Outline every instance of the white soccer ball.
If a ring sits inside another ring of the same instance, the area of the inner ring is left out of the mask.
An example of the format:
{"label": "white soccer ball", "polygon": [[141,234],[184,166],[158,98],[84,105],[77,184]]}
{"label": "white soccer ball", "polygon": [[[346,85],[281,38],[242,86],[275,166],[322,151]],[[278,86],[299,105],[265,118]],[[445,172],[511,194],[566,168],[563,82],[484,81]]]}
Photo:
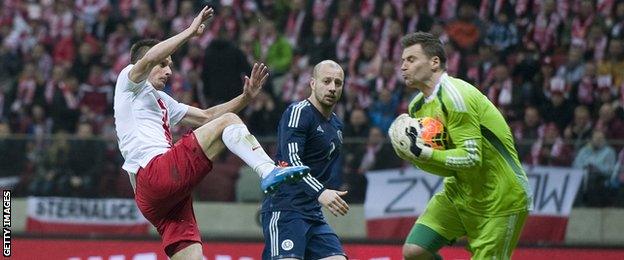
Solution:
{"label": "white soccer ball", "polygon": [[410,147],[411,143],[410,139],[406,133],[406,130],[410,127],[414,127],[419,130],[418,121],[405,113],[398,116],[393,122],[390,127],[388,132],[392,146],[397,152],[401,152],[404,154],[410,154]]}

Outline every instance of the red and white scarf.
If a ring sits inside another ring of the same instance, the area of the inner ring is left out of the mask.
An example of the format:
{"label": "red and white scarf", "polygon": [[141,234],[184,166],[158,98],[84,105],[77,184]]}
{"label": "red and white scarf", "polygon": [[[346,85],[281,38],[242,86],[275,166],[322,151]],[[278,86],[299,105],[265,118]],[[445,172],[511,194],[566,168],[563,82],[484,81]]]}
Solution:
{"label": "red and white scarf", "polygon": [[615,3],[615,0],[597,0],[596,3],[596,11],[606,17],[610,16],[610,15]]}
{"label": "red and white scarf", "polygon": [[31,77],[27,77],[29,78],[24,78],[19,81],[18,86],[17,98],[16,99],[21,101],[23,105],[24,104],[28,104],[26,105],[32,104],[34,97],[37,85],[35,79]]}
{"label": "red and white scarf", "polygon": [[584,76],[580,81],[578,86],[577,97],[579,103],[587,105],[591,105],[594,101],[593,92],[595,88],[596,80],[593,78],[589,76]]}
{"label": "red and white scarf", "polygon": [[284,34],[287,38],[291,44],[296,45],[300,34],[301,28],[305,18],[305,11],[301,10],[296,13],[290,13],[287,20],[285,29]]}
{"label": "red and white scarf", "polygon": [[[563,19],[567,18],[567,16],[571,8],[571,6],[570,1],[574,1],[572,0],[557,0],[556,3],[555,11],[554,12],[559,14]],[[543,6],[543,0],[533,0],[533,8],[534,12],[538,12],[542,10]]]}
{"label": "red and white scarf", "polygon": [[392,39],[388,37],[383,37],[381,41],[379,48],[379,55],[384,59],[395,61],[400,60],[400,58],[402,54],[402,50],[401,39],[398,37]]}
{"label": "red and white scarf", "polygon": [[503,0],[494,0],[494,4],[492,7],[491,4],[492,1],[488,0],[482,0],[481,3],[479,13],[479,17],[483,20],[485,21],[490,20],[491,17],[489,17],[490,13],[491,13],[490,10],[493,10],[493,14],[499,14],[503,6],[504,2]]}
{"label": "red and white scarf", "polygon": [[57,40],[72,34],[72,27],[74,19],[73,15],[70,11],[66,11],[62,13],[53,12],[48,18],[47,21],[50,35],[52,38]]}
{"label": "red and white scarf", "polygon": [[202,57],[196,57],[192,58],[192,57],[185,56],[182,60],[181,62],[180,69],[180,73],[183,75],[187,76],[190,71],[194,70],[198,70],[201,72],[202,69],[203,59]]}
{"label": "red and white scarf", "polygon": [[139,6],[140,0],[119,0],[118,4],[121,15],[126,18],[129,17],[133,10],[137,8]]}
{"label": "red and white scarf", "polygon": [[603,35],[598,39],[589,40],[587,41],[591,41],[594,43],[593,50],[593,55],[594,61],[600,61],[604,59],[604,56],[606,51],[608,40],[607,36]]}
{"label": "red and white scarf", "polygon": [[436,17],[442,20],[449,20],[456,17],[456,12],[458,5],[458,0],[428,0],[428,11],[431,16]]}
{"label": "red and white scarf", "polygon": [[[538,165],[544,163],[548,163],[546,162],[542,162],[540,161],[541,153],[544,143],[543,138],[539,138],[537,142],[532,146],[531,153],[531,164],[534,165]],[[564,141],[561,137],[557,137],[552,145],[550,149],[550,156],[556,158],[563,154],[562,153],[564,149],[565,145]]]}
{"label": "red and white scarf", "polygon": [[449,75],[458,75],[460,67],[461,59],[461,53],[458,51],[454,51],[448,54],[446,63],[447,69]]}
{"label": "red and white scarf", "polygon": [[128,36],[117,32],[113,32],[109,37],[105,46],[106,50],[106,54],[110,56],[111,57],[116,57],[124,52],[129,49],[130,45],[130,40]]}
{"label": "red and white scarf", "polygon": [[372,25],[372,29],[370,35],[368,36],[375,40],[380,39],[381,39],[387,35],[389,26],[393,20],[391,19],[393,18],[385,18],[377,17],[373,19]]}
{"label": "red and white scarf", "polygon": [[373,13],[375,9],[375,0],[362,0],[360,6],[360,16],[362,19],[366,19],[370,17]]}
{"label": "red and white scarf", "polygon": [[75,109],[79,107],[78,106],[79,101],[76,95],[76,93],[67,86],[68,85],[63,82],[58,83],[58,87],[61,91],[63,96],[66,103],[67,108],[71,109]]}
{"label": "red and white scarf", "polygon": [[351,95],[356,102],[355,105],[359,108],[365,109],[369,107],[372,103],[372,99],[370,95],[370,91],[367,84],[367,80],[362,76],[357,76],[351,77],[347,83],[348,89],[347,95]]}
{"label": "red and white scarf", "polygon": [[556,39],[556,31],[562,20],[561,16],[554,12],[547,16],[544,12],[540,12],[535,21],[533,31],[532,40],[538,44],[542,52],[546,51],[555,43]]}
{"label": "red and white scarf", "polygon": [[529,4],[531,3],[531,0],[517,0],[515,6],[515,12],[516,16],[520,17],[525,15],[529,8]]}
{"label": "red and white scarf", "polygon": [[485,87],[491,84],[494,80],[494,74],[493,65],[486,66],[483,62],[482,64],[478,64],[480,65],[476,67],[471,67],[468,71],[468,77],[474,80],[478,89],[479,89],[484,92]]}
{"label": "red and white scarf", "polygon": [[342,33],[349,29],[349,23],[350,19],[348,17],[346,18],[341,18],[337,17],[333,19],[332,23],[331,34],[331,39],[335,39],[339,38]]}
{"label": "red and white scarf", "polygon": [[178,1],[176,0],[168,0],[166,3],[162,2],[167,0],[157,0],[155,1],[156,11],[157,15],[162,18],[170,18],[168,19],[175,17],[176,13],[178,9],[177,4],[178,6]]}
{"label": "red and white scarf", "polygon": [[571,32],[571,38],[572,44],[583,45],[584,45],[586,40],[585,39],[587,35],[588,31],[594,20],[594,15],[590,15],[583,20],[579,17],[577,16],[573,18]]}
{"label": "red and white scarf", "polygon": [[78,106],[79,100],[76,94],[71,90],[67,86],[63,81],[59,82],[51,81],[46,84],[45,89],[44,95],[47,103],[51,105],[54,101],[54,95],[57,90],[61,91],[61,93],[66,102],[66,106],[71,109],[76,109]]}
{"label": "red and white scarf", "polygon": [[360,46],[362,45],[364,38],[364,30],[360,30],[353,33],[348,31],[342,34],[338,40],[336,53],[339,60],[344,60],[356,57],[359,52]]}
{"label": "red and white scarf", "polygon": [[329,8],[333,2],[333,0],[314,0],[312,10],[312,14],[314,19],[317,20],[321,20],[325,19],[326,16]]}
{"label": "red and white scarf", "polygon": [[95,20],[95,18],[102,10],[103,9],[108,7],[109,5],[109,1],[105,0],[75,0],[75,4],[74,6],[76,10],[76,11],[80,12],[83,16],[92,16],[88,19],[92,19]]}
{"label": "red and white scarf", "polygon": [[388,89],[392,92],[396,89],[398,84],[397,83],[398,81],[396,75],[393,74],[389,79],[385,79],[380,77],[377,78],[375,82],[375,91],[379,93],[380,92],[384,89]]}
{"label": "red and white scarf", "polygon": [[[171,24],[171,28],[174,32],[178,33],[186,29],[192,22],[194,18],[194,16],[190,15],[187,16],[174,18]],[[215,22],[214,20],[211,27],[213,27]]]}
{"label": "red and white scarf", "polygon": [[507,106],[511,104],[512,100],[512,89],[513,85],[511,79],[508,79],[502,82],[496,82],[489,88],[487,96],[496,106]]}
{"label": "red and white scarf", "polygon": [[309,82],[311,75],[309,72],[303,72],[298,75],[288,74],[288,76],[284,83],[282,90],[282,100],[286,103],[298,101],[306,98],[307,91],[309,84]]}

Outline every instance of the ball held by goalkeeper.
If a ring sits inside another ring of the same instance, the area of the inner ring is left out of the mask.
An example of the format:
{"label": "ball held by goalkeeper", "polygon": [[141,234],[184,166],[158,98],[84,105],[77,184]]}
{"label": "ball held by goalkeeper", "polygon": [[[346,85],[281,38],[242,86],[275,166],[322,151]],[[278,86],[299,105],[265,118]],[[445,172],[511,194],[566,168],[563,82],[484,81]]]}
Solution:
{"label": "ball held by goalkeeper", "polygon": [[430,158],[434,149],[441,150],[445,150],[448,143],[448,136],[441,121],[431,117],[413,118],[406,114],[402,114],[394,120],[389,129],[389,136],[393,147],[395,151],[401,158],[412,162],[416,160],[425,160]]}

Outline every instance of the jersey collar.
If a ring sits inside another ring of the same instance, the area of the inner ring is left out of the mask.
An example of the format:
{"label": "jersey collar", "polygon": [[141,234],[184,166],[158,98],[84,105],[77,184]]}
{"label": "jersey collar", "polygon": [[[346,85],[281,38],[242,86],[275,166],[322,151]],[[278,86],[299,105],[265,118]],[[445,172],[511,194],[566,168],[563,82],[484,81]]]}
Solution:
{"label": "jersey collar", "polygon": [[434,100],[440,88],[442,82],[444,78],[448,76],[446,72],[444,72],[440,77],[438,81],[434,87],[432,94],[424,98],[425,103],[428,103]]}
{"label": "jersey collar", "polygon": [[314,110],[322,119],[326,121],[330,121],[335,114],[332,110],[332,112],[329,117],[325,117],[325,116],[312,102],[308,99],[306,99],[306,100]]}

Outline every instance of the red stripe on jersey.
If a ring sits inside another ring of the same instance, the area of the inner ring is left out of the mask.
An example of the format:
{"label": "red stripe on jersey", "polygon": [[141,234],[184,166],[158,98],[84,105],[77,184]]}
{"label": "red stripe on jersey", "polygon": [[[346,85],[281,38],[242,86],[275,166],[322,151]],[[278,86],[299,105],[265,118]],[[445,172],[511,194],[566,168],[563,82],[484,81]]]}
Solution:
{"label": "red stripe on jersey", "polygon": [[168,143],[169,143],[170,147],[173,147],[172,139],[172,135],[171,135],[168,117],[168,111],[166,106],[162,99],[158,98],[157,101],[159,106],[163,111],[163,115],[162,119],[163,125],[162,125],[165,132],[165,136]]}

